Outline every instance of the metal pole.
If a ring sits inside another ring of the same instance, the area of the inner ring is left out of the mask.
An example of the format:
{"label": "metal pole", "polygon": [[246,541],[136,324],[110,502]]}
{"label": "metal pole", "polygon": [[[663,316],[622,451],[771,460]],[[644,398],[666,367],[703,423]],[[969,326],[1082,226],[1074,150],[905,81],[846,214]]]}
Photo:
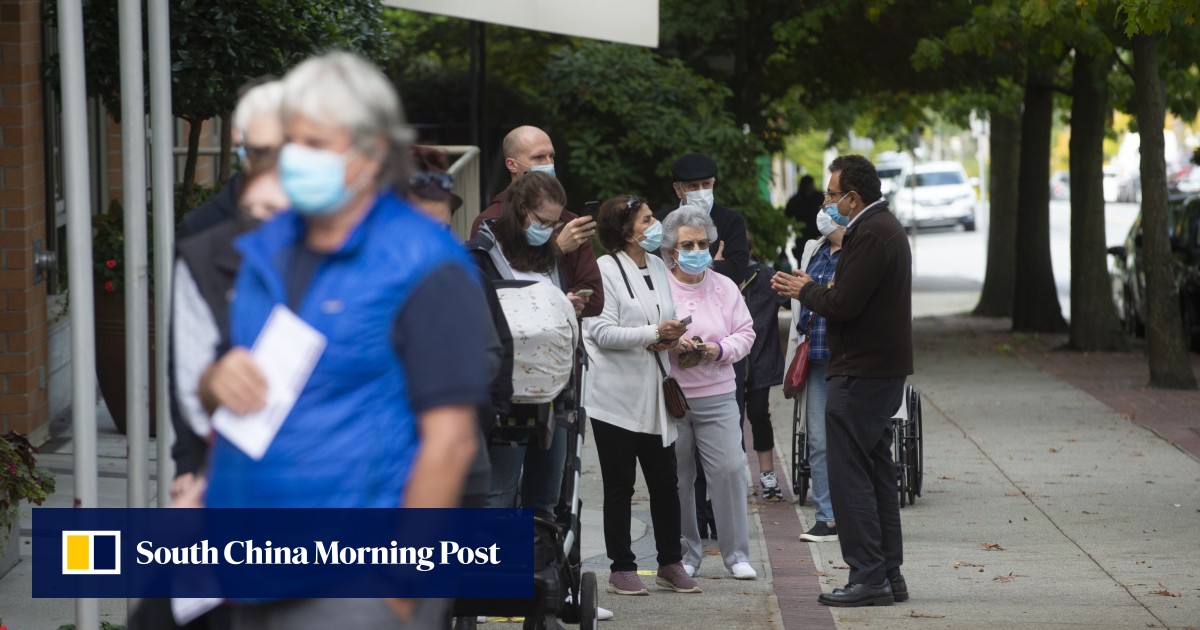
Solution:
{"label": "metal pole", "polygon": [[[57,0],[63,135],[64,195],[68,218],[67,230],[69,251],[68,264],[72,292],[77,296],[70,310],[72,364],[71,369],[73,400],[72,408],[74,456],[75,507],[87,508],[97,507],[97,445],[95,407],[96,394],[95,383],[94,320],[92,296],[92,238],[89,187],[85,75],[82,10],[80,0]],[[78,598],[76,602],[76,628],[95,628],[99,626],[98,599]]]}
{"label": "metal pole", "polygon": [[148,306],[147,229],[145,109],[144,97],[141,0],[119,0],[120,71],[124,224],[125,342],[126,355],[127,441],[127,505],[133,508],[147,507],[148,447],[148,362]]}
{"label": "metal pole", "polygon": [[170,420],[169,361],[170,320],[167,305],[171,304],[174,251],[174,202],[173,113],[171,107],[171,87],[168,0],[148,0],[148,19],[149,23],[152,151],[152,190],[154,233],[155,302],[158,306],[155,311],[155,381],[157,437],[157,495],[159,508],[170,505],[169,488],[175,474],[175,466],[169,450],[174,440],[173,425]]}

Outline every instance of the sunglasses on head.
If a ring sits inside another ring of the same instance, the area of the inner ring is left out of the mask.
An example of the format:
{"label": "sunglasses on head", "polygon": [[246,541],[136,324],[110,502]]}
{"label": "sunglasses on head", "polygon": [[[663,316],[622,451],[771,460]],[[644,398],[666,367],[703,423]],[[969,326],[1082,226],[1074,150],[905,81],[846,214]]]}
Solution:
{"label": "sunglasses on head", "polygon": [[410,185],[414,188],[421,188],[432,185],[448,193],[453,191],[454,182],[454,178],[451,174],[443,172],[436,172],[422,171],[413,176],[410,181]]}

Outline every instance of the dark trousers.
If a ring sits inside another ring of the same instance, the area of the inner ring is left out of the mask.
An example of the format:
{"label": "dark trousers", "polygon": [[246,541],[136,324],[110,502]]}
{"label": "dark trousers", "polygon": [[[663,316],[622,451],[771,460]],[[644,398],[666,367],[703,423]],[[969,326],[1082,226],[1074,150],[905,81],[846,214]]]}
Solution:
{"label": "dark trousers", "polygon": [[631,548],[631,504],[636,476],[636,467],[639,463],[649,491],[651,516],[659,566],[682,561],[680,506],[677,487],[677,465],[674,446],[662,447],[662,436],[630,431],[592,418],[591,422],[602,476],[604,494],[603,521],[606,548],[612,571],[637,571],[636,557]]}
{"label": "dark trousers", "polygon": [[772,451],[775,445],[773,429],[770,418],[769,404],[770,386],[754,389],[750,389],[745,392],[746,411],[751,427],[753,449],[757,452]]}
{"label": "dark trousers", "polygon": [[[711,499],[707,495],[707,484],[703,467],[698,450],[694,454],[696,462],[696,479],[694,485],[697,525],[703,535],[706,530],[706,525],[714,532],[716,532],[715,521]],[[739,427],[746,413],[746,397],[744,391],[748,368],[748,358],[744,358],[733,364],[735,379],[735,391],[739,414]]]}
{"label": "dark trousers", "polygon": [[826,410],[827,456],[832,506],[837,518],[839,541],[844,559],[850,567],[849,583],[884,584],[888,574],[897,573],[902,562],[902,537],[899,507],[897,473],[892,451],[893,434],[892,419],[902,402],[904,377],[879,379],[836,376],[828,380],[828,396]]}

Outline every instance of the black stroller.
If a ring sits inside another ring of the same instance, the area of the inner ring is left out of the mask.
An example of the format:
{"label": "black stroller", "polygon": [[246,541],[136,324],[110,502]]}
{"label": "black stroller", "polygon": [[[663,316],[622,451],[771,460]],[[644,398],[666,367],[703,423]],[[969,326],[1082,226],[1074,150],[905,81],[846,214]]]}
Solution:
{"label": "black stroller", "polygon": [[[549,404],[514,404],[507,417],[497,420],[491,435],[491,443],[520,443],[543,449],[549,449],[556,426],[566,427],[568,445],[559,502],[554,520],[534,516],[534,597],[530,599],[457,599],[453,610],[455,630],[476,628],[476,617],[482,615],[524,617],[524,628],[528,630],[554,629],[559,627],[558,621],[590,628],[597,628],[598,599],[597,578],[593,572],[583,572],[580,548],[580,519],[582,504],[579,494],[581,460],[587,415],[581,405],[582,378],[585,356],[581,342],[575,346],[573,366],[568,383]],[[519,281],[499,281],[497,287],[526,285]]]}
{"label": "black stroller", "polygon": [[[893,432],[893,454],[897,469],[900,508],[914,504],[916,497],[921,496],[923,481],[923,451],[921,397],[920,390],[910,384],[905,384],[902,406],[892,420]],[[792,473],[792,489],[799,503],[804,504],[807,498],[811,477],[811,473],[805,404],[806,394],[795,397],[793,423]]]}

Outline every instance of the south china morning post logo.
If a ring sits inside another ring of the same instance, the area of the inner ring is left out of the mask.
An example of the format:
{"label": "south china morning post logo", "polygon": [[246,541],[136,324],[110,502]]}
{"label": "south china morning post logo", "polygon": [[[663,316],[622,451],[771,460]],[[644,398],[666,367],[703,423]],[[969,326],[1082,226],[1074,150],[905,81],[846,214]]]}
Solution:
{"label": "south china morning post logo", "polygon": [[62,553],[62,575],[119,575],[121,571],[121,534],[120,530],[92,531],[66,530],[61,533]]}

